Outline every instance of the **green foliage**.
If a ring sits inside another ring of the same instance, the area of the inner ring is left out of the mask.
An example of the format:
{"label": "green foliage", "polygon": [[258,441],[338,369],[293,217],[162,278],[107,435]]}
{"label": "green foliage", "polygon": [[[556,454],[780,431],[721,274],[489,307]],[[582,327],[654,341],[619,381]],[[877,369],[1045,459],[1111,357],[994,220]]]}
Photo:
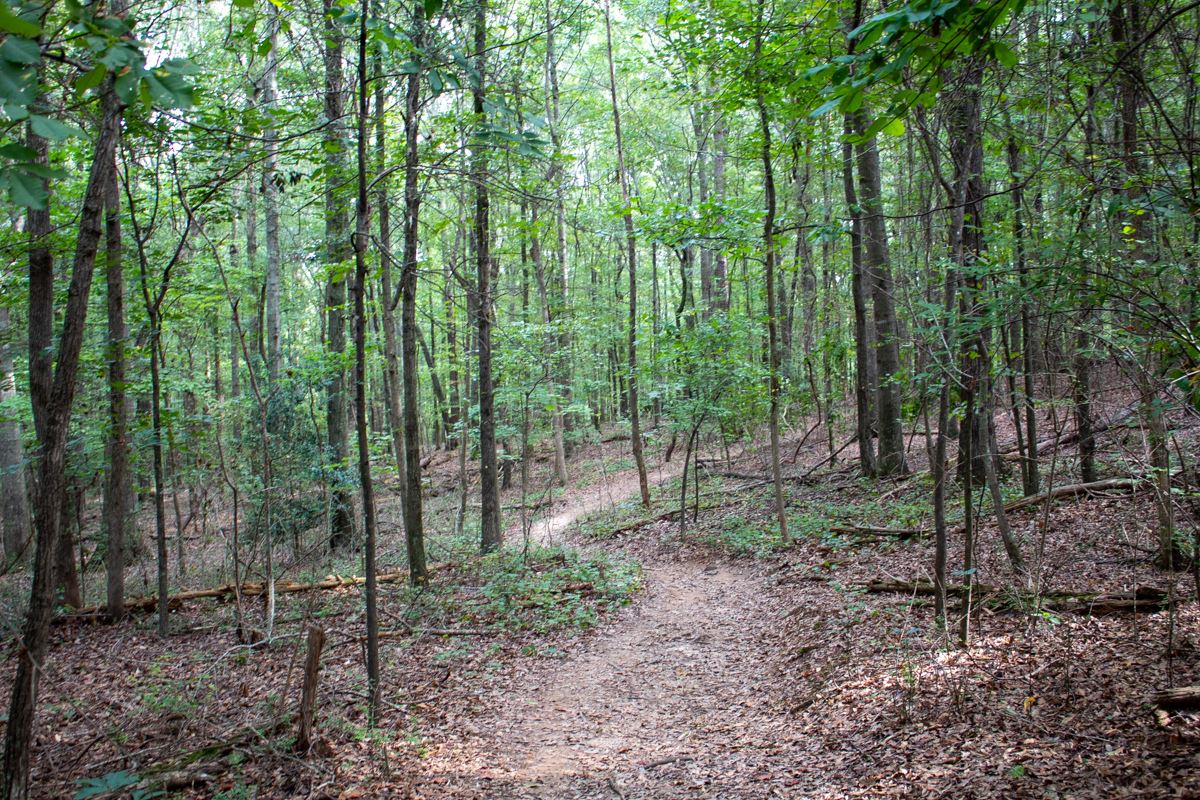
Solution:
{"label": "green foliage", "polygon": [[880,132],[898,136],[904,133],[903,117],[916,105],[934,106],[948,67],[957,59],[983,52],[1009,69],[1016,67],[1017,57],[1005,42],[992,39],[993,30],[1022,10],[1027,0],[996,0],[984,4],[967,0],[914,0],[871,17],[847,34],[852,51],[806,71],[804,77],[820,89],[825,101],[811,113],[814,118],[835,110],[851,114],[861,109],[869,92],[887,91],[888,107],[863,131],[866,139]]}
{"label": "green foliage", "polygon": [[133,788],[142,781],[138,775],[128,771],[109,772],[98,778],[84,778],[77,781],[81,788],[73,796],[73,800],[85,800],[113,795],[123,792],[132,800],[152,800],[163,797],[164,793],[158,790]]}
{"label": "green foliage", "polygon": [[587,628],[597,624],[600,614],[628,603],[641,585],[641,572],[638,565],[603,555],[585,556],[577,551],[531,545],[527,558],[516,550],[505,549],[481,558],[478,567],[478,575],[484,582],[481,593],[487,601],[480,611],[501,627],[546,631],[558,627]]}
{"label": "green foliage", "polygon": [[779,534],[777,522],[773,524],[762,520],[756,521],[745,519],[737,515],[731,515],[724,518],[717,529],[702,529],[700,540],[732,556],[762,558],[769,557],[783,548],[784,544]]}
{"label": "green foliage", "polygon": [[[46,114],[49,104],[41,96],[39,73],[49,68],[43,50],[51,51],[60,59],[80,65],[78,75],[58,76],[69,83],[73,80],[77,98],[95,91],[110,77],[112,90],[124,105],[140,103],[146,112],[154,108],[182,109],[192,106],[195,90],[189,79],[197,71],[186,59],[171,58],[149,68],[141,43],[136,37],[133,20],[100,13],[102,7],[71,0],[42,20],[42,6],[20,0],[0,1],[0,29],[7,34],[0,44],[0,106],[9,125],[0,127],[0,182],[14,204],[29,208],[45,208],[49,196],[46,181],[64,178],[65,174],[40,161],[35,150],[18,141],[18,124],[27,122],[32,133],[55,144],[83,135],[79,125]],[[43,41],[43,29],[51,30],[63,25],[69,31],[68,46],[69,59],[63,59],[56,46]]]}

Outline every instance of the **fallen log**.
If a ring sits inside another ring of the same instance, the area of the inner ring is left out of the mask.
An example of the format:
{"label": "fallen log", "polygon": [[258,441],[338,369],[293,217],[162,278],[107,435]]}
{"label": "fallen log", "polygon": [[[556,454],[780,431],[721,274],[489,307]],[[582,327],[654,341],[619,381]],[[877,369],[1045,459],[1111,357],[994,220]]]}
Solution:
{"label": "fallen log", "polygon": [[[1168,593],[1154,587],[1141,586],[1131,592],[1095,593],[1068,591],[1048,592],[1036,597],[1025,595],[1014,588],[997,587],[985,584],[949,584],[945,587],[947,595],[963,597],[969,592],[976,602],[999,608],[1019,608],[1024,597],[1032,605],[1039,600],[1042,608],[1054,611],[1095,615],[1106,615],[1120,613],[1156,613],[1165,609],[1168,603]],[[857,584],[871,593],[893,593],[928,596],[935,595],[935,586],[931,580],[903,581],[876,579]]]}
{"label": "fallen log", "polygon": [[1200,707],[1200,686],[1194,685],[1159,691],[1152,696],[1153,705],[1165,709],[1180,709]]}
{"label": "fallen log", "polygon": [[1144,482],[1139,478],[1111,478],[1092,482],[1058,486],[1044,492],[1019,499],[1006,504],[1004,508],[1006,512],[1018,510],[1032,505],[1036,505],[1051,499],[1093,492],[1113,490],[1132,490],[1137,488]]}
{"label": "fallen log", "polygon": [[[1093,439],[1115,427],[1122,425],[1135,414],[1138,407],[1134,406],[1123,410],[1110,419],[1093,425],[1092,432]],[[1076,429],[1059,436],[1040,441],[1036,445],[1039,454],[1049,450],[1059,448],[1076,443],[1080,437],[1080,432]],[[1015,455],[1018,459],[1020,457],[1018,445],[1015,441],[1003,449],[1000,454],[1005,457]]]}
{"label": "fallen log", "polygon": [[[379,638],[401,638],[427,636],[483,636],[496,634],[501,632],[497,629],[477,628],[426,628],[404,627],[405,628],[383,630],[379,632]],[[365,635],[359,639],[365,641]]]}
{"label": "fallen log", "polygon": [[857,536],[879,538],[893,538],[903,541],[928,535],[928,531],[921,529],[911,529],[882,526],[854,525],[842,526],[830,526],[830,532]]}
{"label": "fallen log", "polygon": [[[327,590],[352,587],[364,584],[367,579],[362,576],[328,576],[324,580],[308,583],[300,583],[289,581],[276,581],[275,594],[283,594]],[[180,609],[186,602],[199,599],[227,599],[235,596],[237,587],[232,583],[219,586],[180,592],[168,597],[168,609]],[[81,608],[56,617],[55,622],[98,621],[107,618],[107,608],[101,604]],[[125,601],[126,612],[138,611],[151,612],[157,610],[158,596],[145,596]],[[267,593],[266,582],[246,582],[241,585],[241,595],[246,596],[261,596]],[[389,583],[407,581],[409,577],[408,571],[378,574],[375,579],[380,583]]]}

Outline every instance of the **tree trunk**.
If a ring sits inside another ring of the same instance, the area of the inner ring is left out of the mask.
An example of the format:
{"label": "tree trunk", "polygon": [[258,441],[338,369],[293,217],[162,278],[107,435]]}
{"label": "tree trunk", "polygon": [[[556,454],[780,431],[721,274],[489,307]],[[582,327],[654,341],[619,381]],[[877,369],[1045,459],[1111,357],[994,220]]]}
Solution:
{"label": "tree trunk", "polygon": [[[4,562],[10,566],[22,556],[29,541],[31,531],[26,481],[26,469],[20,424],[16,419],[0,419],[0,512],[3,518]],[[11,348],[8,342],[10,327],[10,313],[7,307],[0,306],[0,404],[16,396],[15,375]]]}
{"label": "tree trunk", "polygon": [[[126,383],[125,341],[127,337],[124,307],[124,285],[121,218],[115,163],[106,190],[106,214],[105,219],[107,294],[109,413],[110,426],[107,443],[108,469],[104,492],[104,529],[106,545],[106,592],[108,613],[111,620],[116,621],[124,617],[124,579],[126,542],[131,498]],[[111,103],[116,101],[109,94],[104,102]]]}
{"label": "tree trunk", "polygon": [[359,12],[358,46],[357,189],[354,239],[355,271],[354,294],[355,403],[359,474],[365,537],[365,590],[369,721],[372,726],[378,721],[381,696],[379,639],[375,501],[371,471],[367,413],[366,324],[367,250],[369,237],[368,176],[367,172],[368,102],[368,62],[367,55],[369,2],[362,0]]}
{"label": "tree trunk", "polygon": [[[277,170],[278,150],[277,131],[272,123],[264,133],[266,148],[262,170],[262,186],[267,256],[264,307],[266,335],[266,356],[270,383],[273,388],[279,379],[281,360],[281,323],[280,318],[281,280]],[[267,37],[270,43],[270,49],[266,56],[266,65],[261,80],[261,103],[269,119],[275,113],[278,98],[277,75],[279,57],[278,36],[280,25],[280,10],[272,5],[269,14]]]}
{"label": "tree trunk", "polygon": [[346,265],[351,255],[350,226],[346,200],[340,192],[347,176],[346,154],[348,147],[345,126],[345,103],[343,38],[331,16],[335,8],[334,0],[324,0],[324,68],[325,72],[324,107],[327,123],[324,130],[325,148],[324,178],[326,283],[324,301],[326,319],[325,332],[331,372],[327,390],[325,411],[329,453],[325,460],[331,476],[329,545],[331,550],[339,550],[351,545],[354,531],[353,504],[350,484],[344,477],[350,459],[345,361],[346,339]]}
{"label": "tree trunk", "polygon": [[853,146],[850,140],[854,129],[849,115],[844,120],[843,163],[843,183],[846,202],[851,218],[850,243],[851,247],[852,297],[854,313],[856,426],[861,470],[864,476],[871,477],[877,473],[873,440],[874,410],[870,389],[875,383],[875,349],[866,298],[869,284],[863,265],[862,241],[863,233],[862,213],[858,203],[854,172]]}
{"label": "tree trunk", "polygon": [[[402,297],[402,340],[404,413],[405,491],[403,498],[406,540],[411,580],[414,585],[424,585],[428,579],[423,528],[419,423],[417,342],[418,326],[416,315],[418,257],[418,227],[420,206],[418,149],[419,141],[420,73],[414,72],[407,76],[404,122],[405,142],[404,181],[404,261],[401,281]],[[420,48],[424,39],[424,5],[417,2],[413,7],[414,45]]]}
{"label": "tree trunk", "polygon": [[[713,132],[713,190],[715,202],[722,205],[725,201],[726,134],[726,125],[723,114],[718,110]],[[723,312],[728,313],[730,302],[730,294],[728,278],[727,258],[723,247],[716,252],[713,275],[714,291],[719,309]],[[725,218],[722,214],[718,219],[718,224],[723,225]]]}
{"label": "tree trunk", "polygon": [[[544,376],[549,385],[561,386],[561,382],[555,382],[551,370],[551,365],[555,363],[556,339],[552,328],[553,322],[545,268],[540,242],[538,227],[537,206],[535,202],[531,212],[531,256],[534,267],[542,320],[545,330],[543,337]],[[552,394],[551,420],[554,455],[555,478],[560,485],[566,486],[568,482],[564,437],[563,417],[560,398]]]}
{"label": "tree trunk", "polygon": [[1021,367],[1023,390],[1021,397],[1024,418],[1026,447],[1022,473],[1024,494],[1029,495],[1037,494],[1040,488],[1037,441],[1037,419],[1035,401],[1035,380],[1033,358],[1033,316],[1030,303],[1029,271],[1025,243],[1023,183],[1019,145],[1015,137],[1009,136],[1008,151],[1013,209],[1013,220],[1012,231],[1018,271],[1018,282],[1021,292],[1020,311]]}
{"label": "tree trunk", "polygon": [[486,0],[477,0],[473,25],[477,80],[472,82],[473,110],[477,127],[472,148],[472,179],[475,195],[476,317],[478,356],[479,438],[481,470],[481,551],[486,553],[496,549],[503,543],[503,531],[501,527],[495,413],[495,390],[492,369],[492,325],[494,309],[491,294],[491,272],[487,145],[483,139],[483,130],[487,123],[485,108],[487,55]]}
{"label": "tree trunk", "polygon": [[[900,369],[899,334],[895,311],[894,284],[890,268],[886,227],[883,208],[879,159],[876,138],[857,144],[857,162],[863,219],[863,251],[865,272],[869,275],[875,323],[875,348],[877,372],[876,396],[877,400],[879,447],[876,465],[878,474],[886,476],[902,474],[907,471],[899,380]],[[866,130],[867,111],[859,109],[856,119],[856,131],[861,137]]]}
{"label": "tree trunk", "polygon": [[[546,44],[546,98],[548,127],[554,153],[548,172],[548,179],[553,186],[555,213],[555,278],[553,282],[557,290],[560,317],[566,321],[569,316],[569,286],[566,233],[565,189],[563,183],[559,90],[555,44],[555,27],[550,0],[545,0]],[[572,361],[570,357],[572,346],[571,326],[563,323],[558,330],[558,365],[555,370],[558,392],[559,409],[570,404],[572,388]],[[558,417],[564,436],[564,456],[569,453],[570,444],[565,435],[571,430],[571,418],[560,411]]]}
{"label": "tree trunk", "polygon": [[[769,427],[771,468],[774,487],[776,517],[781,539],[785,543],[790,542],[787,520],[780,460],[780,378],[779,341],[775,289],[775,253],[774,230],[776,210],[776,197],[772,159],[772,144],[770,122],[761,84],[761,75],[757,93],[757,105],[761,138],[761,154],[764,177],[764,200],[766,212],[763,223],[768,339],[768,361],[770,410]],[[762,48],[764,0],[759,0],[757,8],[757,24],[755,34],[755,58],[761,54]]]}
{"label": "tree trunk", "polygon": [[638,392],[637,365],[637,243],[633,222],[630,184],[624,153],[613,53],[610,12],[607,0],[605,0],[605,16],[606,48],[609,76],[609,84],[617,158],[618,176],[622,201],[628,265],[628,334],[627,393],[633,455],[638,474],[641,501],[644,507],[650,507],[650,495],[641,434]]}
{"label": "tree trunk", "polygon": [[[102,115],[81,210],[68,299],[57,349],[52,350],[54,315],[54,265],[49,238],[52,233],[48,199],[46,208],[29,210],[29,338],[31,398],[40,450],[39,480],[34,483],[33,501],[36,541],[30,598],[12,691],[5,735],[3,784],[0,797],[9,800],[28,797],[33,724],[36,707],[36,674],[45,667],[50,619],[53,609],[53,556],[60,532],[66,450],[89,295],[102,230],[105,188],[109,184],[118,134],[120,110],[114,102]],[[46,140],[31,133],[27,142],[39,163],[48,163]]]}

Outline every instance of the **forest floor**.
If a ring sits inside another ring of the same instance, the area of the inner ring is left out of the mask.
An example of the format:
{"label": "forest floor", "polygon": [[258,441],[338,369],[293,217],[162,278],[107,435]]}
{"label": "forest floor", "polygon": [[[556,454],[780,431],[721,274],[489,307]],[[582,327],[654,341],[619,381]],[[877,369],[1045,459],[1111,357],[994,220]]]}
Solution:
{"label": "forest floor", "polygon": [[[1012,593],[1004,604],[976,607],[968,647],[937,629],[926,597],[867,591],[868,580],[929,577],[933,545],[926,539],[860,538],[843,532],[848,525],[927,529],[929,487],[919,436],[912,437],[912,476],[882,483],[858,479],[853,462],[822,466],[827,445],[796,435],[788,445],[790,544],[775,530],[764,453],[752,446],[733,458],[705,461],[696,510],[678,518],[680,460],[651,468],[654,504],[648,512],[637,502],[637,479],[620,440],[580,448],[572,465],[572,488],[525,498],[532,511],[528,548],[480,558],[446,532],[455,501],[453,454],[439,454],[430,465],[430,555],[443,565],[427,590],[384,584],[384,708],[376,728],[366,724],[359,588],[281,596],[276,637],[270,647],[246,648],[235,641],[229,605],[191,604],[173,614],[174,635],[163,641],[144,615],[117,626],[58,625],[38,719],[37,797],[65,797],[108,780],[166,787],[170,798],[447,798],[890,798],[1200,798],[1200,713],[1187,710],[1156,714],[1149,697],[1158,689],[1200,683],[1200,618],[1190,577],[1153,568],[1153,502],[1147,493],[1093,493],[1012,514],[1012,522],[1043,589],[1112,592],[1147,586],[1174,592],[1170,611],[1106,616],[1031,608]],[[305,756],[291,752],[304,627],[327,629],[315,750]],[[1012,586],[1003,549],[985,512],[978,545],[977,581]],[[1128,472],[1139,432],[1121,427],[1105,436],[1105,474]],[[396,510],[386,491],[382,505],[384,569],[399,567],[403,542],[388,536]],[[520,542],[519,495],[505,493],[509,541]],[[1070,456],[1063,452],[1046,478],[1069,483]],[[1195,451],[1196,430],[1176,420],[1183,452]],[[548,488],[549,461],[542,454],[531,481]],[[950,540],[953,570],[963,543],[956,527]],[[0,689],[11,679],[11,656],[0,673]],[[951,526],[961,519],[961,505],[950,505]]]}

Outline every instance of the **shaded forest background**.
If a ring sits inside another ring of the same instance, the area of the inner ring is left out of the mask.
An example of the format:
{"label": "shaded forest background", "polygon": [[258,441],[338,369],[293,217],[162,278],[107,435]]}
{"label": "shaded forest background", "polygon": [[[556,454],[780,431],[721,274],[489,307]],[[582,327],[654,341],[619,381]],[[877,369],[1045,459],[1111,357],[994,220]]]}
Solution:
{"label": "shaded forest background", "polygon": [[[589,551],[547,550],[556,503],[600,517],[610,536],[668,527],[689,548],[688,525],[723,555],[771,557],[783,571],[863,569],[842,560],[843,547],[922,548],[881,573],[853,575],[863,593],[901,593],[932,606],[919,628],[946,646],[971,647],[981,609],[1001,607],[1057,625],[1061,615],[1165,613],[1163,690],[1187,683],[1195,669],[1193,597],[1200,587],[1196,498],[1200,261],[1199,3],[916,0],[909,2],[468,2],[6,2],[0,9],[0,181],[9,194],[0,239],[0,502],[6,570],[0,588],[11,644],[3,797],[27,796],[40,716],[36,679],[71,626],[107,621],[172,636],[205,597],[228,599],[218,627],[254,654],[318,620],[311,593],[354,588],[353,624],[362,628],[364,730],[389,715],[380,642],[403,614],[410,632],[476,622],[449,598],[432,613],[413,598],[470,584],[502,589],[487,613],[538,632],[555,602],[522,593],[587,591],[554,623],[586,627],[632,599],[641,584],[633,563]],[[607,482],[616,474],[637,498],[626,506]],[[723,493],[748,504],[736,513],[711,501]],[[530,588],[528,575],[552,575],[554,590]],[[1179,739],[1168,712],[1158,733]]]}

